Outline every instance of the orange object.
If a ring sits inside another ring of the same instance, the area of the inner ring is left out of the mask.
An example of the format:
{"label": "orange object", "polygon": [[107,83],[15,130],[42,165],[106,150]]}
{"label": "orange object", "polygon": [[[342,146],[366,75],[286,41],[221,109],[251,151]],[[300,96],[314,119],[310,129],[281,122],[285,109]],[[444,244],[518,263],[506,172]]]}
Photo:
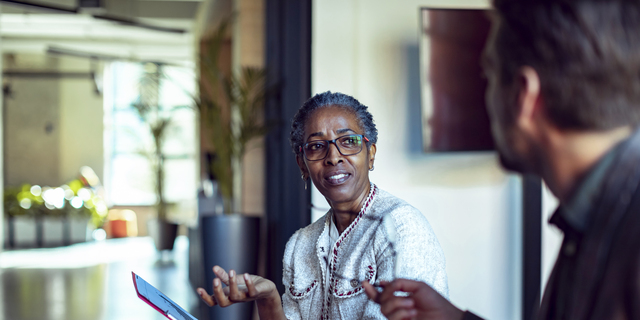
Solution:
{"label": "orange object", "polygon": [[110,209],[107,217],[108,221],[108,226],[107,230],[109,237],[114,238],[130,237],[134,237],[138,235],[137,222],[137,217],[134,211],[129,209]]}

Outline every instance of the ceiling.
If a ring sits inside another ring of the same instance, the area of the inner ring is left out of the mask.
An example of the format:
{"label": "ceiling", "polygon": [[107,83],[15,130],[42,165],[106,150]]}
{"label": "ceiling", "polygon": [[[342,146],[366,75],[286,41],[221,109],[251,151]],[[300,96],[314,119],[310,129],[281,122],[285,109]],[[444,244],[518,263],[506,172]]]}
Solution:
{"label": "ceiling", "polygon": [[0,0],[0,45],[3,53],[30,53],[51,51],[79,53],[101,57],[118,57],[122,59],[165,62],[193,66],[193,35],[194,23],[198,9],[203,2],[202,0],[100,0],[100,8],[81,8],[79,0],[22,1],[22,2],[42,4],[41,8]]}

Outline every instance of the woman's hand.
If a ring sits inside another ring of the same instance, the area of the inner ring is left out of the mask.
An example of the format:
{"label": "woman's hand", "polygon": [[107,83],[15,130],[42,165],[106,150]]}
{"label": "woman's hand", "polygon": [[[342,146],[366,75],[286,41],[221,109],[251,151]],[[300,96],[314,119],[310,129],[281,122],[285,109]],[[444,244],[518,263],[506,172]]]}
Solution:
{"label": "woman's hand", "polygon": [[[223,308],[239,302],[256,301],[258,310],[260,320],[286,320],[282,306],[281,299],[274,283],[267,279],[254,275],[250,275],[246,273],[242,275],[237,275],[234,270],[230,270],[229,274],[222,268],[214,265],[213,270],[217,277],[213,281],[213,294],[209,295],[204,288],[197,288],[198,294],[207,305],[212,306],[219,305]],[[227,287],[221,288],[223,282]]]}
{"label": "woman's hand", "polygon": [[[279,297],[275,284],[270,280],[254,275],[250,275],[246,273],[238,276],[234,270],[230,270],[228,274],[224,269],[218,266],[213,266],[213,272],[217,275],[213,282],[213,292],[210,296],[203,287],[197,289],[198,294],[207,305],[212,306],[219,305],[223,308],[238,302],[243,302],[273,298],[274,291],[279,300]],[[223,282],[227,287],[222,287]]]}

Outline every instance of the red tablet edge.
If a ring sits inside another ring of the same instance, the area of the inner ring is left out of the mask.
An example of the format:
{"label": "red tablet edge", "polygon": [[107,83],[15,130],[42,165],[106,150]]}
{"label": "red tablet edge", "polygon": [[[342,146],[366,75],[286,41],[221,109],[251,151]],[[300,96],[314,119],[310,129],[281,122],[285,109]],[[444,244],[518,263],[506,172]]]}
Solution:
{"label": "red tablet edge", "polygon": [[170,320],[174,320],[169,317],[166,313],[155,305],[142,295],[139,292],[137,286],[136,278],[136,274],[132,271],[132,277],[134,286],[137,294],[140,299],[156,310],[168,319]]}

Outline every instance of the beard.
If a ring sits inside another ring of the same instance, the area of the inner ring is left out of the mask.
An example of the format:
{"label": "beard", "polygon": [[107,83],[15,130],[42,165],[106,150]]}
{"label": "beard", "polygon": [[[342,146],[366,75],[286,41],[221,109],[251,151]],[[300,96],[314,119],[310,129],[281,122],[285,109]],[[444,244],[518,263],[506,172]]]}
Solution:
{"label": "beard", "polygon": [[492,127],[492,132],[496,150],[498,154],[500,164],[505,170],[522,174],[530,173],[528,160],[526,155],[516,151],[523,149],[516,146],[517,144],[522,146],[522,138],[515,129],[512,124],[507,124],[504,122],[496,123]]}
{"label": "beard", "polygon": [[516,94],[508,88],[495,88],[489,92],[487,101],[491,123],[491,129],[495,147],[499,157],[500,164],[505,170],[517,173],[524,174],[532,173],[538,159],[533,159],[537,154],[532,152],[534,145],[516,126],[516,116],[509,111],[510,109],[505,103],[505,101],[516,101]]}
{"label": "beard", "polygon": [[[496,141],[496,149],[498,153],[500,164],[505,170],[521,174],[537,174],[539,170],[539,158],[537,158],[539,151],[535,152],[531,143],[527,143],[521,136],[518,144],[521,148],[516,148],[515,135],[512,131],[510,136],[511,137],[501,141]],[[523,148],[523,144],[529,147]],[[521,150],[519,152],[515,150]]]}
{"label": "beard", "polygon": [[499,161],[501,165],[505,170],[518,173],[523,174],[527,173],[526,166],[521,159],[514,159],[514,157],[510,157],[499,149],[498,150]]}

